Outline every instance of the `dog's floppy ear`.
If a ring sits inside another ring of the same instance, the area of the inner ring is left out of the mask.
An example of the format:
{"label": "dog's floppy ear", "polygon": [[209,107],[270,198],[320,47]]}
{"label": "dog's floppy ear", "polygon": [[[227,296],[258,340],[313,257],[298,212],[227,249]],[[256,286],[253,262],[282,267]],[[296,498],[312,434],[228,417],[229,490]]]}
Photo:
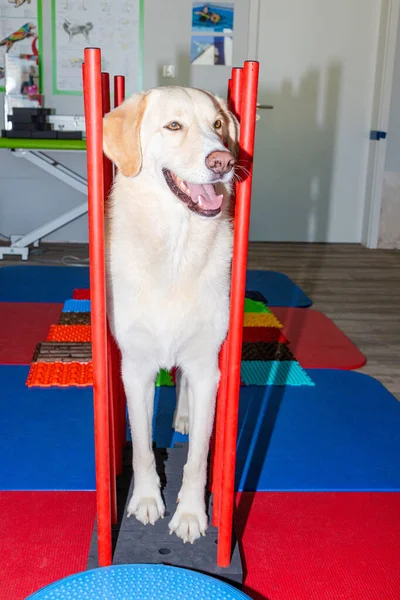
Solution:
{"label": "dog's floppy ear", "polygon": [[239,133],[240,127],[239,122],[236,117],[232,112],[228,110],[227,104],[224,100],[217,96],[214,96],[220,107],[222,113],[225,117],[225,123],[227,123],[224,128],[223,135],[224,133],[224,142],[232,154],[237,158],[239,151]]}
{"label": "dog's floppy ear", "polygon": [[145,94],[136,94],[109,113],[103,120],[103,150],[107,157],[114,163],[124,176],[129,177],[134,177],[138,175],[141,169],[142,161],[142,155],[140,137],[140,128],[142,119],[145,111],[147,98]]}

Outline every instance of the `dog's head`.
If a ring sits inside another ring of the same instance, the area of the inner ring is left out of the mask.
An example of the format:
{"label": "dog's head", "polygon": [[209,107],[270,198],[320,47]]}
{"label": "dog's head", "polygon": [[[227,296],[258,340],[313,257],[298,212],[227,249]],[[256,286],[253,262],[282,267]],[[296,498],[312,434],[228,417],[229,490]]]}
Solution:
{"label": "dog's head", "polygon": [[149,172],[156,177],[170,190],[174,200],[182,202],[191,210],[203,216],[213,217],[220,214],[223,198],[214,188],[217,183],[230,184],[233,178],[238,136],[238,122],[228,110],[225,102],[211,93],[191,88],[173,87],[164,87],[133,96],[105,117],[103,127],[104,152],[110,158],[125,177],[136,177],[142,172]]}

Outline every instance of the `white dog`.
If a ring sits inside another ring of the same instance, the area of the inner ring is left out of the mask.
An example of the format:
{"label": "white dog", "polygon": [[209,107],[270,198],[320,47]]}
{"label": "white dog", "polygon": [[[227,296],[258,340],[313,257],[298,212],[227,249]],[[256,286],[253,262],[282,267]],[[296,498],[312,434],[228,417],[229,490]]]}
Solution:
{"label": "white dog", "polygon": [[205,533],[207,526],[205,495],[207,461],[219,376],[218,356],[228,328],[232,229],[229,198],[234,171],[238,124],[224,102],[210,93],[191,88],[163,87],[133,96],[104,118],[104,152],[119,167],[108,208],[107,231],[107,256],[109,317],[112,330],[122,353],[122,375],[126,393],[133,445],[134,490],[127,511],[145,524],[153,523],[165,513],[152,447],[152,425],[155,378],[160,368],[179,367],[177,381],[177,403],[173,425],[176,431],[190,434],[189,453],[178,498],[178,506],[168,528],[180,538],[191,543]]}

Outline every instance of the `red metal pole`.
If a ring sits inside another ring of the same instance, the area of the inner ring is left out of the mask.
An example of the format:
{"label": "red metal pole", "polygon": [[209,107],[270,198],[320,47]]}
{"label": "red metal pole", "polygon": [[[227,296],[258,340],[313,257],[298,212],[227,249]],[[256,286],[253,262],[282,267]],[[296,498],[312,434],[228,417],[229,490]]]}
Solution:
{"label": "red metal pole", "polygon": [[[126,418],[126,400],[125,391],[122,379],[121,377],[119,383],[120,405],[120,424],[123,447],[126,443],[126,431],[127,427]],[[121,356],[119,351],[119,364],[121,364]]]}
{"label": "red metal pole", "polygon": [[[110,468],[111,518],[114,525],[117,521],[117,507],[116,484],[117,458],[122,462],[122,454],[118,437],[118,429],[116,426],[116,410],[118,407],[118,398],[115,392],[114,378],[115,370],[113,363],[113,354],[112,347],[114,342],[109,328],[107,325],[107,354],[108,376],[109,416],[110,421],[109,425],[110,429]],[[112,163],[103,153],[104,200],[106,206],[113,179],[113,168]],[[108,73],[102,73],[102,111],[103,117],[111,110],[110,100],[110,78]]]}
{"label": "red metal pole", "polygon": [[231,97],[231,110],[240,121],[241,110],[243,91],[243,75],[244,71],[243,68],[233,68],[232,71]]}
{"label": "red metal pole", "polygon": [[118,417],[115,411],[115,404],[118,400],[118,395],[119,389],[117,380],[117,387],[115,384],[115,362],[113,348],[114,342],[108,323],[107,325],[107,364],[108,386],[109,410],[109,429],[110,451],[110,486],[111,508],[111,520],[113,524],[117,524],[117,498],[116,487],[117,465],[116,460],[119,449],[120,460],[122,468],[122,450],[119,444],[117,444]]}
{"label": "red metal pole", "polygon": [[[227,337],[221,350],[220,359],[220,369],[221,375],[218,393],[216,415],[215,438],[215,447],[212,466],[213,465],[212,475],[213,507],[212,520],[214,526],[218,527],[219,523],[221,506],[221,493],[224,452],[224,441],[226,402],[228,379],[228,357],[229,331]],[[232,77],[228,83],[228,107],[240,121],[240,99],[242,95],[243,72],[243,68],[234,68],[232,71]],[[234,205],[235,200],[233,192],[232,197],[232,204]]]}
{"label": "red metal pole", "polygon": [[125,78],[126,77],[118,75],[114,77],[114,107],[117,107],[124,101],[125,97]]}
{"label": "red metal pole", "polygon": [[[109,73],[101,73],[102,85],[102,115],[104,116],[111,111],[110,95],[110,80]],[[104,184],[104,188],[105,200],[107,199],[111,188],[113,177],[113,172],[112,163],[103,153],[103,162]]]}
{"label": "red metal pole", "polygon": [[230,565],[231,556],[233,512],[238,414],[244,309],[249,225],[250,219],[253,156],[254,152],[255,126],[259,66],[258,62],[247,61],[244,66],[241,111],[240,147],[239,160],[247,167],[249,174],[243,181],[237,184],[234,229],[234,248],[233,252],[230,317],[228,355],[228,378],[222,478],[221,503],[217,555],[217,562],[220,567],[226,567]]}
{"label": "red metal pole", "polygon": [[86,129],[88,197],[90,276],[92,335],[94,411],[96,470],[98,545],[98,561],[100,567],[112,565],[110,488],[109,412],[108,408],[107,363],[106,299],[105,294],[104,227],[104,191],[102,135],[102,92],[101,69],[101,53],[99,48],[86,48],[84,52],[84,98]]}
{"label": "red metal pole", "polygon": [[213,500],[212,521],[214,526],[218,527],[220,519],[221,492],[222,482],[223,443],[224,439],[224,426],[226,407],[227,384],[228,374],[227,353],[229,341],[225,340],[222,346],[220,354],[220,379],[217,398],[216,419],[214,441],[214,452],[212,466],[212,484]]}
{"label": "red metal pole", "polygon": [[[125,445],[126,441],[126,400],[124,388],[122,380],[119,374],[120,381],[119,386],[119,432],[121,444],[121,457],[122,455],[122,449]],[[118,75],[114,77],[114,107],[118,107],[125,99],[125,77]],[[118,364],[121,365],[121,358],[119,350],[117,350],[118,360]],[[121,461],[121,463],[121,473],[123,466]]]}
{"label": "red metal pole", "polygon": [[231,77],[228,81],[227,94],[227,102],[228,108],[230,111],[231,101],[231,95],[232,85],[232,81]]}
{"label": "red metal pole", "polygon": [[122,451],[125,441],[121,427],[121,412],[122,408],[121,404],[120,387],[120,360],[119,349],[111,332],[108,326],[108,341],[109,339],[108,352],[109,356],[108,360],[110,393],[113,403],[113,424],[115,444],[115,474],[119,476],[122,472],[123,462],[123,455]]}

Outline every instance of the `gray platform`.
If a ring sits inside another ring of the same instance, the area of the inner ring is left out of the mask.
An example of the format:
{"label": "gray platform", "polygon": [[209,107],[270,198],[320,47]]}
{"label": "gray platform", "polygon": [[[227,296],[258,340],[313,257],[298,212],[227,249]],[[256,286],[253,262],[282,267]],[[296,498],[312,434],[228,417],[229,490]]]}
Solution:
{"label": "gray platform", "polygon": [[[135,564],[139,563],[164,564],[187,568],[215,576],[237,586],[241,586],[243,582],[243,570],[238,545],[235,539],[233,554],[230,567],[223,569],[216,565],[217,552],[218,530],[210,525],[206,535],[192,544],[185,544],[174,535],[169,535],[168,524],[176,507],[176,499],[181,484],[183,469],[187,455],[187,445],[183,444],[176,447],[162,452],[158,451],[158,469],[163,487],[163,495],[166,506],[166,515],[164,519],[159,521],[153,526],[149,525],[145,526],[139,522],[133,517],[127,518],[126,506],[123,515],[114,553],[113,564]],[[95,530],[88,563],[88,568],[97,568],[97,543]],[[129,502],[133,486],[132,479],[128,497]],[[211,514],[211,505],[208,512]]]}

